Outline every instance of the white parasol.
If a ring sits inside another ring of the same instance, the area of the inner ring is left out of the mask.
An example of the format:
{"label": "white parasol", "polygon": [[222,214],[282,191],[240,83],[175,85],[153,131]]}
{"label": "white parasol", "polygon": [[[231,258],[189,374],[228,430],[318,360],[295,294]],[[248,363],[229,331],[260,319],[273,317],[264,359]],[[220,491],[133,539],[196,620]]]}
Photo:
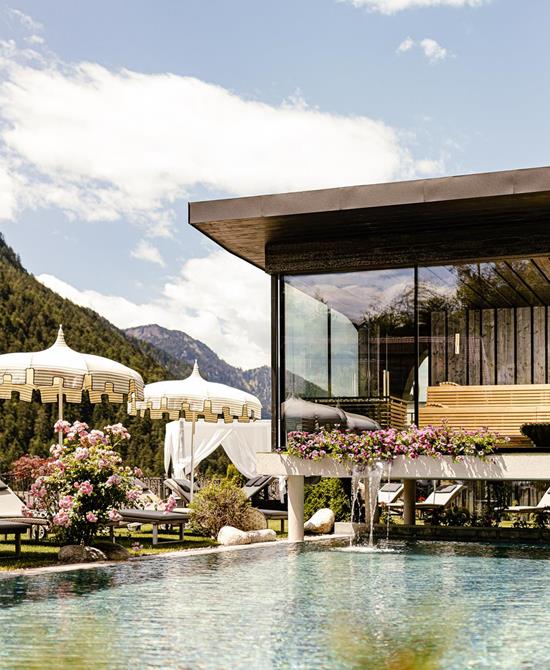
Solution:
{"label": "white parasol", "polygon": [[[103,396],[107,396],[111,402],[122,403],[126,395],[132,403],[143,398],[144,383],[140,374],[132,369],[110,359],[94,355],[81,353],[71,349],[66,343],[61,325],[55,343],[47,349],[39,352],[11,353],[0,355],[0,399],[10,399],[13,391],[18,392],[21,400],[31,402],[33,391],[39,391],[42,403],[58,402],[59,419],[63,419],[63,407],[64,399],[70,403],[80,403],[82,399],[82,391],[88,391],[91,403],[100,403]],[[61,432],[58,439],[62,440]]]}
{"label": "white parasol", "polygon": [[257,398],[249,393],[226,385],[205,380],[200,374],[196,360],[193,370],[189,377],[181,380],[163,381],[146,385],[144,389],[144,401],[130,400],[128,410],[131,415],[144,415],[148,410],[152,419],[159,419],[167,414],[172,419],[192,422],[191,441],[191,499],[193,495],[194,481],[194,455],[195,425],[197,420],[202,419],[207,422],[217,423],[221,418],[226,423],[237,422],[246,423],[261,418],[261,404]]}

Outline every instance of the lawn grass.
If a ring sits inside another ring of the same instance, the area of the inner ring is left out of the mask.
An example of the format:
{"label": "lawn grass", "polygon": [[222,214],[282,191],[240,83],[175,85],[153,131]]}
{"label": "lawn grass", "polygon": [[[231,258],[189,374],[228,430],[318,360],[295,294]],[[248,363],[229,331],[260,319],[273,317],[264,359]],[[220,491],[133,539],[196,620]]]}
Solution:
{"label": "lawn grass", "polygon": [[[116,542],[128,548],[133,556],[157,555],[182,550],[216,546],[217,542],[210,538],[192,534],[186,531],[183,542],[178,540],[178,531],[168,532],[159,530],[159,540],[164,541],[170,541],[170,544],[152,546],[152,529],[150,525],[143,525],[139,532],[130,532],[125,529],[120,529],[115,532]],[[21,557],[15,557],[15,546],[14,539],[10,537],[6,541],[4,536],[0,536],[0,572],[22,569],[35,568],[56,565],[59,546],[48,538],[39,542],[29,539],[26,534],[21,540]],[[285,522],[285,532],[281,533],[280,521],[268,521],[269,527],[277,532],[278,538],[282,539],[286,537],[287,526]],[[144,548],[138,551],[133,551],[132,546],[135,542],[139,544]],[[101,540],[108,540],[107,536]]]}

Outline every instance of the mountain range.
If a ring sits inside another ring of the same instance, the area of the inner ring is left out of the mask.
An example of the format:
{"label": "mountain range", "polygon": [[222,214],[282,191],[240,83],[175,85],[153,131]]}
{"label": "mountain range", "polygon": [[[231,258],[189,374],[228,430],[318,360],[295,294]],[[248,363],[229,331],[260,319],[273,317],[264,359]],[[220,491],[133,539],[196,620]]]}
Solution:
{"label": "mountain range", "polygon": [[271,369],[267,366],[246,370],[231,365],[219,357],[210,347],[182,331],[166,329],[156,324],[152,324],[129,328],[124,331],[126,335],[139,341],[153,345],[154,350],[163,352],[166,356],[159,358],[159,362],[169,369],[172,374],[177,378],[182,365],[190,366],[197,360],[201,375],[206,379],[241,389],[249,392],[258,397],[262,405],[262,418],[269,419],[271,415]]}

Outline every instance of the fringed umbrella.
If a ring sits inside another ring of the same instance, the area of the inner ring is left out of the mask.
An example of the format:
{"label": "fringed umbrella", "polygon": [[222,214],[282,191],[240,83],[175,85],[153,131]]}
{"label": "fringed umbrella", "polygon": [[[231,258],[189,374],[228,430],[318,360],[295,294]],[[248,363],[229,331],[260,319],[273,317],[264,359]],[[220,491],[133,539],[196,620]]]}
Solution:
{"label": "fringed umbrella", "polygon": [[[91,403],[100,403],[103,396],[107,396],[110,402],[122,403],[126,395],[132,403],[143,399],[144,382],[140,374],[132,369],[110,359],[90,354],[84,354],[71,349],[66,343],[61,325],[55,343],[46,350],[26,353],[8,353],[0,355],[0,399],[10,399],[14,391],[18,393],[21,400],[28,402],[32,400],[33,391],[39,391],[42,403],[58,402],[59,419],[63,420],[63,408],[65,400],[70,403],[80,403],[82,399],[82,392],[87,390]],[[59,442],[64,438],[59,431]]]}
{"label": "fringed umbrella", "polygon": [[186,378],[181,380],[163,381],[146,385],[144,389],[144,401],[130,400],[128,410],[131,415],[143,415],[149,410],[151,419],[160,419],[166,414],[172,419],[192,422],[191,439],[191,461],[190,466],[191,486],[190,495],[192,500],[194,485],[194,455],[195,425],[198,420],[215,423],[222,419],[227,424],[235,420],[245,423],[261,418],[261,404],[257,398],[249,393],[226,385],[205,380],[200,374],[196,360],[192,373]]}

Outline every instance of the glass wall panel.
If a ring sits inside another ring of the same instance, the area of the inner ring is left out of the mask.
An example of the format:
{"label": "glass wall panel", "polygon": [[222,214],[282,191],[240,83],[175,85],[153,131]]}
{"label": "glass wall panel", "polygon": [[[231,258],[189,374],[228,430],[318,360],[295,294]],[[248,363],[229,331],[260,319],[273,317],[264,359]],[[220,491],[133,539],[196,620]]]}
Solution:
{"label": "glass wall panel", "polygon": [[[324,275],[286,276],[284,284],[284,304],[285,400],[286,418],[293,412],[311,413],[317,424],[337,419],[342,414],[327,414],[320,418],[321,408],[293,402],[296,398],[370,417],[384,426],[405,426],[414,411],[415,331],[414,306],[414,269]],[[300,428],[309,423],[294,416],[287,423],[287,429]]]}
{"label": "glass wall panel", "polygon": [[[383,426],[402,427],[415,420],[422,425],[447,425],[465,428],[490,428],[511,438],[511,446],[531,444],[520,430],[524,423],[550,423],[550,260],[547,256],[489,262],[325,275],[289,276],[284,278],[284,353],[285,359],[284,399],[306,401],[294,404],[294,428],[346,422],[340,410],[357,413],[374,419]],[[338,408],[331,414],[318,406]]]}
{"label": "glass wall panel", "polygon": [[452,426],[471,428],[487,427],[509,436],[513,443],[529,445],[521,430],[522,423],[549,421],[550,396],[546,387],[548,380],[548,306],[550,302],[550,260],[544,257],[436,267],[419,268],[418,303],[420,365],[424,368],[419,396],[421,402],[420,425],[447,423]]}

